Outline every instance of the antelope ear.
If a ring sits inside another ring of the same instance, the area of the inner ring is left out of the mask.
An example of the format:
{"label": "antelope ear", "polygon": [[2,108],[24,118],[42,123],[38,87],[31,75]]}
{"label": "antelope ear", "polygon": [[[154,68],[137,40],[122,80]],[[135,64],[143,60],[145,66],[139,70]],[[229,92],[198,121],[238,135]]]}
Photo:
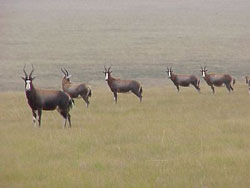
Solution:
{"label": "antelope ear", "polygon": [[25,81],[26,80],[23,76],[19,77]]}
{"label": "antelope ear", "polygon": [[112,71],[109,72],[112,73]]}
{"label": "antelope ear", "polygon": [[68,79],[71,78],[72,75],[68,75],[66,78]]}

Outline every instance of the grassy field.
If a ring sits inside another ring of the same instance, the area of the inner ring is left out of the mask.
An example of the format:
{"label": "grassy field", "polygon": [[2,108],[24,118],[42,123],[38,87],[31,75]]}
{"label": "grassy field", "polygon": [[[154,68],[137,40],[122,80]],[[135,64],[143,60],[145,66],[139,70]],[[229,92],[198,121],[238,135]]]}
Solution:
{"label": "grassy field", "polygon": [[[242,77],[249,72],[250,52],[250,1],[242,0],[210,0],[206,1],[196,0],[87,0],[0,0],[0,187],[140,187],[250,187],[249,175],[250,171],[250,126],[249,105],[250,99]],[[23,90],[24,82],[20,78],[24,64],[27,64],[28,72],[31,68],[30,64],[34,64],[37,77],[34,84],[43,88],[61,88],[61,67],[66,67],[72,75],[72,81],[85,82],[92,86],[93,95],[88,111],[81,100],[76,100],[76,106],[72,111],[72,128],[62,129],[62,119],[57,112],[43,112],[42,128],[33,128],[31,112],[27,104]],[[165,73],[166,66],[172,66],[175,74],[194,74],[200,77],[200,65],[207,65],[209,72],[228,73],[236,78],[236,90],[229,96],[225,88],[216,89],[216,96],[212,96],[210,89],[202,80],[201,85],[202,93],[198,94],[193,88],[181,89],[179,95]],[[142,104],[134,95],[118,95],[118,105],[113,104],[113,97],[106,85],[102,71],[104,65],[112,67],[114,77],[139,80],[145,90]]]}
{"label": "grassy field", "polygon": [[33,128],[31,112],[26,102],[24,93],[16,92],[0,93],[1,102],[0,117],[0,187],[217,187],[249,187],[250,160],[249,121],[250,123],[249,108],[250,99],[245,86],[238,83],[235,91],[229,96],[225,88],[218,88],[215,96],[211,95],[210,89],[203,83],[202,88],[202,93],[198,94],[193,88],[185,88],[177,95],[174,86],[158,87],[153,88],[149,87],[144,88],[144,96],[142,104],[133,94],[118,95],[118,104],[114,105],[112,93],[106,87],[94,88],[89,109],[86,109],[82,100],[76,100],[76,107],[71,111],[72,117],[72,128],[62,129],[62,119],[57,112],[44,112],[42,119],[42,128]]}

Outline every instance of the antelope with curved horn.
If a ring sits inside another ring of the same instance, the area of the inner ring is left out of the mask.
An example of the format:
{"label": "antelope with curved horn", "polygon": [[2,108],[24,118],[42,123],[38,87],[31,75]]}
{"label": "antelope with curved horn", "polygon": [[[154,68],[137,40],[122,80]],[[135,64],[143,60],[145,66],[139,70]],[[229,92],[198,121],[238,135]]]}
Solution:
{"label": "antelope with curved horn", "polygon": [[179,86],[185,87],[189,87],[190,85],[190,84],[194,86],[200,94],[200,86],[199,88],[200,79],[194,75],[177,75],[173,73],[172,67],[168,68],[167,66],[167,71],[166,71],[168,74],[168,76],[172,81],[176,87],[178,92],[179,92]]}
{"label": "antelope with curved horn", "polygon": [[63,127],[65,128],[67,120],[68,120],[70,128],[71,126],[71,117],[69,113],[69,112],[73,105],[73,102],[70,96],[66,93],[62,91],[58,90],[53,90],[41,89],[34,87],[33,82],[34,78],[36,77],[32,77],[32,75],[34,71],[33,64],[32,66],[32,70],[29,75],[28,75],[25,70],[26,64],[23,69],[23,71],[25,75],[25,77],[21,77],[25,82],[25,88],[26,96],[29,105],[32,110],[34,127],[35,125],[36,127],[37,115],[38,117],[39,127],[41,126],[41,122],[42,110],[51,111],[57,109],[57,110],[63,117],[65,121]]}
{"label": "antelope with curved horn", "polygon": [[227,74],[207,74],[207,71],[206,66],[204,67],[201,66],[201,70],[202,76],[208,85],[211,87],[213,94],[215,94],[215,90],[214,86],[219,87],[223,86],[225,85],[229,93],[234,90],[232,86],[233,85],[235,84],[235,80],[231,75]]}
{"label": "antelope with curved horn", "polygon": [[110,88],[114,95],[114,100],[116,104],[117,102],[117,93],[123,93],[130,92],[130,91],[136,95],[136,96],[140,98],[140,103],[142,100],[142,88],[140,84],[137,81],[133,80],[123,80],[117,79],[111,76],[112,71],[109,69],[111,69],[111,65],[108,69],[104,66],[105,71],[102,72],[105,74],[105,79],[107,82]]}
{"label": "antelope with curved horn", "polygon": [[63,91],[69,94],[71,98],[77,98],[82,97],[86,104],[87,109],[89,105],[89,98],[92,95],[90,86],[85,85],[87,84],[81,83],[72,83],[70,80],[71,74],[70,76],[68,72],[64,67],[64,71],[61,67],[61,71],[62,71],[64,75],[62,81],[62,87]]}

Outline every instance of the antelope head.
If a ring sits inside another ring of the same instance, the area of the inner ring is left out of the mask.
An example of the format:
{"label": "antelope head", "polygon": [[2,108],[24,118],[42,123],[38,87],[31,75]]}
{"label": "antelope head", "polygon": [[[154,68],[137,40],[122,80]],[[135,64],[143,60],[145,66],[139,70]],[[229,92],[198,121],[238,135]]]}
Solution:
{"label": "antelope head", "polygon": [[25,75],[25,77],[21,77],[25,82],[25,90],[27,91],[31,90],[32,81],[36,78],[35,76],[33,77],[32,75],[34,71],[34,68],[32,64],[32,69],[29,75],[28,75],[26,71],[25,72],[26,65],[24,65],[23,71]]}
{"label": "antelope head", "polygon": [[172,67],[168,68],[167,66],[167,71],[166,71],[168,75],[169,78],[173,77],[172,76],[172,71],[173,73]]}
{"label": "antelope head", "polygon": [[202,77],[206,77],[206,73],[208,70],[207,71],[206,66],[204,67],[201,66],[201,68],[200,72],[202,73]]}
{"label": "antelope head", "polygon": [[107,82],[112,72],[110,69],[111,69],[111,65],[107,70],[106,66],[104,66],[105,71],[102,72],[105,74],[105,79]]}
{"label": "antelope head", "polygon": [[62,67],[61,70],[63,73],[64,74],[63,79],[63,83],[67,83],[70,82],[71,74],[70,76],[68,72],[65,67],[64,70]]}

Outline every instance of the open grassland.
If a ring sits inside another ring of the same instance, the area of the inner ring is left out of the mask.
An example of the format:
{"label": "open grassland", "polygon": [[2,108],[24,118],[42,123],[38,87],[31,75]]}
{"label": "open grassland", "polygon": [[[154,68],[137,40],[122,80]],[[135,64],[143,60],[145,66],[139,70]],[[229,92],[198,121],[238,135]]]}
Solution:
{"label": "open grassland", "polygon": [[249,111],[250,98],[245,86],[238,83],[235,92],[228,96],[225,88],[218,88],[215,96],[211,95],[210,88],[203,84],[201,95],[192,88],[181,89],[181,93],[177,94],[173,86],[149,88],[144,88],[144,96],[142,104],[133,94],[118,95],[118,104],[114,105],[112,95],[108,88],[94,88],[89,109],[86,109],[82,100],[76,100],[76,107],[71,111],[72,117],[72,128],[62,129],[62,119],[57,112],[44,112],[42,119],[42,128],[33,128],[31,112],[26,102],[24,93],[17,92],[1,93],[0,124],[0,187],[217,187],[249,187],[250,159],[250,128],[249,124],[250,120]]}
{"label": "open grassland", "polygon": [[[250,171],[250,123],[249,109],[250,97],[241,77],[249,73],[250,45],[250,2],[243,0],[211,0],[207,1],[193,0],[135,0],[131,1],[117,0],[35,0],[0,0],[0,154],[0,187],[151,187],[250,187],[249,175]],[[71,111],[72,119],[72,128],[62,129],[62,119],[57,112],[43,112],[41,129],[32,127],[32,117],[23,92],[23,82],[20,78],[24,64],[27,64],[27,71],[31,69],[30,64],[34,64],[37,77],[34,85],[45,88],[61,88],[61,67],[66,67],[72,75],[72,81],[85,82],[91,85],[93,90],[90,107],[86,109],[83,100],[76,100],[76,107]],[[193,88],[182,89],[178,95],[171,81],[167,81],[165,70],[167,65],[173,67],[175,74],[194,74],[201,77],[199,70],[200,65],[207,65],[209,72],[229,73],[236,78],[236,90],[229,96],[225,88],[216,89],[216,96],[212,96],[210,89],[202,80],[202,93],[198,94]],[[112,65],[113,76],[125,79],[134,79],[142,83],[144,90],[142,103],[133,95],[118,95],[118,104],[114,105],[112,93],[104,85],[103,65]]]}

